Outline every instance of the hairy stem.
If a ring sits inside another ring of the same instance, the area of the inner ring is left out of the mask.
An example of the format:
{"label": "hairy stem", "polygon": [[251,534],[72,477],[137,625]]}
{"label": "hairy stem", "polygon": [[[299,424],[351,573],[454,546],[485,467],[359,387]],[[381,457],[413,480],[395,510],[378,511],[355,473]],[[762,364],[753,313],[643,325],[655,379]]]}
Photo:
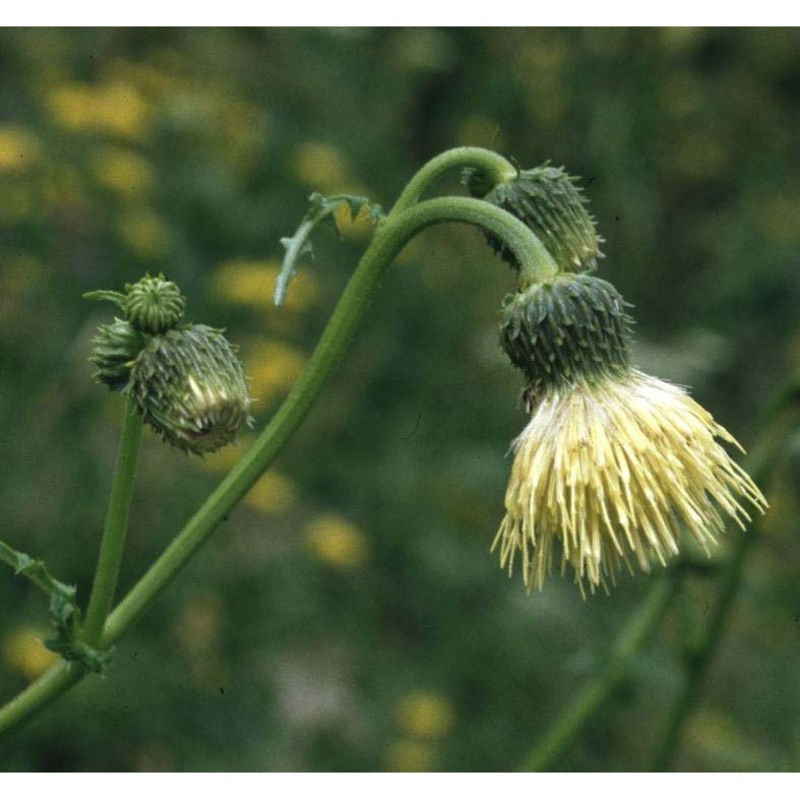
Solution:
{"label": "hairy stem", "polygon": [[392,209],[393,213],[405,210],[418,202],[423,193],[436,181],[445,174],[458,169],[473,168],[485,174],[491,183],[501,183],[514,177],[517,173],[517,168],[503,157],[493,151],[476,147],[459,147],[446,151],[425,164],[408,183]]}
{"label": "hairy stem", "polygon": [[0,709],[0,738],[33,717],[79,681],[85,673],[85,669],[81,664],[62,660],[32,683],[24,690]]}
{"label": "hairy stem", "polygon": [[617,641],[604,671],[584,685],[569,705],[524,759],[520,767],[521,771],[547,771],[578,736],[587,722],[620,684],[629,676],[632,659],[648,641],[657,628],[668,608],[677,586],[677,575],[673,573],[657,578],[642,604]]}
{"label": "hairy stem", "polygon": [[82,629],[82,637],[86,644],[95,647],[99,645],[106,620],[113,603],[126,536],[129,512],[134,486],[137,459],[142,433],[142,417],[138,414],[132,393],[127,394],[120,443],[115,473],[95,575],[85,619]]}

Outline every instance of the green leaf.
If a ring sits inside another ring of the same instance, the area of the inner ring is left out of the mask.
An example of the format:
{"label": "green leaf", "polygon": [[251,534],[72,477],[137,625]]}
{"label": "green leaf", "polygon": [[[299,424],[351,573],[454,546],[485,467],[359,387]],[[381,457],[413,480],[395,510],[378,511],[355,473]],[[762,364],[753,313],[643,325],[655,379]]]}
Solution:
{"label": "green leaf", "polygon": [[314,229],[321,224],[327,225],[339,234],[339,230],[333,215],[337,207],[343,203],[347,205],[354,221],[364,207],[370,207],[370,218],[375,224],[386,216],[380,206],[372,203],[367,197],[346,194],[327,197],[315,191],[308,199],[308,210],[293,236],[285,237],[280,240],[286,251],[276,284],[274,301],[277,306],[283,305],[289,284],[297,271],[298,262],[305,256],[313,256],[313,250],[309,238]]}
{"label": "green leaf", "polygon": [[104,301],[109,301],[114,303],[120,307],[122,306],[126,296],[123,294],[115,291],[107,290],[95,290],[83,294],[84,299]]}
{"label": "green leaf", "polygon": [[11,567],[15,573],[28,578],[49,597],[49,612],[50,620],[57,634],[44,642],[45,646],[68,660],[78,661],[91,671],[101,673],[108,662],[109,654],[88,646],[80,640],[81,613],[76,601],[76,587],[68,585],[54,578],[49,572],[43,561],[33,558],[27,554],[17,551],[0,540],[0,559]]}

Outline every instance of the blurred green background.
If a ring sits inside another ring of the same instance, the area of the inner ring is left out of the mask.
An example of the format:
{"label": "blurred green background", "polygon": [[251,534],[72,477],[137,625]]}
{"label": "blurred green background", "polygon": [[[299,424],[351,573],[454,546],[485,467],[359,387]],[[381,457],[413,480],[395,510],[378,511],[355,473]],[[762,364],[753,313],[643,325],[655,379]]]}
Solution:
{"label": "blurred green background", "polygon": [[[683,385],[750,449],[757,444],[774,390],[800,366],[800,38],[797,30],[436,29],[94,30],[5,29],[0,34],[0,479],[3,540],[46,559],[53,572],[87,597],[118,440],[121,400],[92,382],[87,358],[94,329],[114,316],[112,307],[81,300],[88,289],[116,289],[148,272],[166,272],[189,296],[188,319],[228,328],[251,378],[258,429],[295,381],[367,239],[369,223],[345,224],[342,242],[323,230],[315,238],[317,258],[291,287],[286,308],[270,306],[283,237],[295,230],[311,191],[364,193],[388,208],[415,170],[436,153],[461,143],[491,147],[529,168],[548,159],[583,177],[605,242],[601,272],[636,306],[638,366]],[[527,421],[518,401],[521,382],[497,346],[498,308],[515,279],[474,229],[455,225],[429,230],[407,248],[372,307],[340,373],[278,461],[185,572],[117,648],[107,679],[86,681],[0,748],[0,768],[11,770],[512,770],[585,681],[602,666],[613,640],[652,583],[647,576],[624,577],[613,593],[582,600],[570,581],[552,577],[544,592],[526,596],[520,578],[509,581],[488,549],[502,515],[509,444]],[[782,468],[766,491],[771,504],[726,636],[675,764],[685,770],[800,770],[800,549],[796,476]],[[715,585],[697,579],[634,666],[634,675],[556,765],[565,771],[646,769],[681,679],[681,616],[702,619]],[[120,589],[128,589],[252,439],[203,461],[170,450],[146,432]],[[9,698],[48,665],[46,603],[24,580],[0,572],[0,698]]]}

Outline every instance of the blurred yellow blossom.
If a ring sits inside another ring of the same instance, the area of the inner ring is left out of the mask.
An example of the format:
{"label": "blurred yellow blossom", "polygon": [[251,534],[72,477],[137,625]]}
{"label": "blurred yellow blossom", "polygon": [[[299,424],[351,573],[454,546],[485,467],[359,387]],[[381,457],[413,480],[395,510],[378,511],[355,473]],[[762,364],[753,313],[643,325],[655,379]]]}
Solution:
{"label": "blurred yellow blossom", "polygon": [[387,750],[385,759],[386,769],[392,772],[428,772],[434,770],[436,760],[434,751],[427,743],[409,739],[400,739],[391,743]]}
{"label": "blurred yellow blossom", "polygon": [[306,142],[299,146],[293,155],[292,163],[295,173],[299,180],[318,191],[325,192],[338,192],[343,190],[343,184],[348,180],[349,166],[344,154],[334,146],[321,142]]}
{"label": "blurred yellow blossom", "polygon": [[[213,288],[219,297],[231,303],[261,308],[274,308],[274,291],[280,269],[280,262],[276,260],[231,259],[219,265],[213,279]],[[316,279],[307,271],[301,271],[294,277],[283,307],[293,310],[300,310],[312,305],[320,292]]]}
{"label": "blurred yellow blossom", "polygon": [[451,702],[441,694],[430,692],[413,692],[401,700],[395,708],[395,716],[398,726],[406,733],[423,738],[440,738],[444,736],[451,730],[454,720],[454,710]]}
{"label": "blurred yellow blossom", "polygon": [[123,211],[118,221],[118,227],[121,238],[133,253],[142,258],[159,258],[166,253],[171,243],[171,233],[166,223],[155,211],[147,207],[138,207]]}
{"label": "blurred yellow blossom", "polygon": [[3,641],[2,652],[4,661],[15,671],[29,680],[33,680],[51,666],[59,658],[56,654],[46,649],[41,639],[45,637],[41,632],[28,628],[21,628],[10,633]]}
{"label": "blurred yellow blossom", "polygon": [[155,184],[155,173],[148,160],[133,151],[115,147],[107,147],[99,150],[92,155],[90,163],[91,171],[98,183],[124,198],[137,198],[150,192]]}
{"label": "blurred yellow blossom", "polygon": [[[349,206],[345,203],[338,205],[334,213],[338,230],[343,238],[361,240],[369,238],[372,234],[374,227],[374,223],[370,216],[370,206],[364,206],[353,220]],[[370,196],[368,191],[360,187],[347,187],[348,193],[363,196]]]}
{"label": "blurred yellow blossom", "polygon": [[244,502],[250,507],[267,514],[278,515],[287,513],[293,509],[297,502],[298,492],[295,483],[277,471],[269,471],[262,476],[246,496]]}
{"label": "blurred yellow blossom", "polygon": [[301,374],[306,360],[305,353],[289,345],[276,341],[260,341],[249,346],[242,355],[251,395],[261,409],[293,385]]}
{"label": "blurred yellow blossom", "polygon": [[368,557],[368,540],[362,531],[344,518],[334,514],[328,514],[319,517],[310,523],[307,530],[307,542],[313,554],[320,560],[334,567],[349,570],[359,569],[365,565]]}
{"label": "blurred yellow blossom", "polygon": [[9,126],[0,128],[0,175],[17,172],[23,172],[38,161],[41,150],[39,139],[32,132],[20,127]]}
{"label": "blurred yellow blossom", "polygon": [[131,84],[122,80],[97,86],[77,83],[68,83],[57,86],[50,90],[45,99],[46,106],[55,120],[65,128],[76,131],[100,131],[135,140],[143,138],[149,131],[151,124],[151,115],[149,105],[139,90]]}

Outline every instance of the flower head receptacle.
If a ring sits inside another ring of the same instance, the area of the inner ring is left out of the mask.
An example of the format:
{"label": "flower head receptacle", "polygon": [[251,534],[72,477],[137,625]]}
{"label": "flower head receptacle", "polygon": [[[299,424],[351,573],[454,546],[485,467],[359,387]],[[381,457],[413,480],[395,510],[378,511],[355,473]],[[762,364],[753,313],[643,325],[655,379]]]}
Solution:
{"label": "flower head receptacle", "polygon": [[718,440],[738,446],[734,438],[682,389],[633,369],[627,356],[630,324],[622,299],[610,283],[585,275],[563,275],[548,284],[537,284],[505,303],[501,339],[510,358],[528,377],[532,419],[513,445],[514,461],[505,500],[506,513],[492,545],[499,548],[501,565],[512,572],[519,554],[526,587],[540,589],[549,572],[570,568],[581,590],[612,584],[624,565],[630,571],[634,562],[643,572],[677,554],[683,528],[706,550],[724,530],[726,517],[743,526],[750,516],[745,504],[762,513],[768,504],[745,471],[735,463]]}

